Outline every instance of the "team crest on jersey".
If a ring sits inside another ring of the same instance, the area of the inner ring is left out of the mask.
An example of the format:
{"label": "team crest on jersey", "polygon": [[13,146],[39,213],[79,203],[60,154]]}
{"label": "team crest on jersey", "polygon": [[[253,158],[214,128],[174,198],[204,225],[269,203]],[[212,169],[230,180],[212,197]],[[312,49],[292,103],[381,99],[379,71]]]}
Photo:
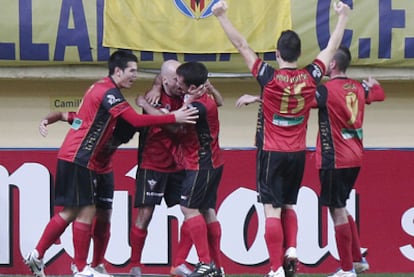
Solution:
{"label": "team crest on jersey", "polygon": [[202,19],[212,15],[212,13],[211,9],[213,5],[219,1],[220,0],[173,0],[175,5],[179,10],[181,12],[185,15],[192,18],[197,19]]}

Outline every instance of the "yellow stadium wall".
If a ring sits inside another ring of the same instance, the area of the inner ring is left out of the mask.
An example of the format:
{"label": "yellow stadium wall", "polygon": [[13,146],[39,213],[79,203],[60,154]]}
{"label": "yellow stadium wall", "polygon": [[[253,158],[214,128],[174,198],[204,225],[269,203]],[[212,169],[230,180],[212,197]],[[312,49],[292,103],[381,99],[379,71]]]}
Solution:
{"label": "yellow stadium wall", "polygon": [[[41,118],[51,110],[51,101],[57,97],[79,98],[94,80],[84,80],[40,79],[0,79],[0,127],[1,131],[0,142],[0,148],[58,148],[69,125],[62,123],[57,123],[49,128],[49,134],[47,138],[42,138],[38,132],[38,125]],[[414,81],[393,81],[387,80],[381,82],[386,91],[387,99],[382,103],[376,103],[367,107],[365,120],[364,139],[366,147],[414,147],[414,125],[412,121],[414,117],[414,95],[412,89],[414,85]],[[221,147],[252,147],[254,143],[254,136],[256,121],[257,106],[253,105],[237,109],[234,105],[237,98],[244,93],[257,93],[259,88],[254,79],[250,78],[211,78],[212,83],[223,93],[225,105],[220,108],[221,132]],[[138,93],[142,94],[145,90],[151,86],[152,78],[139,79],[132,89],[123,92],[131,104]],[[315,146],[316,132],[317,128],[315,111],[313,111],[309,122],[307,143],[309,147]],[[131,142],[123,146],[132,148],[137,146],[138,135]]]}

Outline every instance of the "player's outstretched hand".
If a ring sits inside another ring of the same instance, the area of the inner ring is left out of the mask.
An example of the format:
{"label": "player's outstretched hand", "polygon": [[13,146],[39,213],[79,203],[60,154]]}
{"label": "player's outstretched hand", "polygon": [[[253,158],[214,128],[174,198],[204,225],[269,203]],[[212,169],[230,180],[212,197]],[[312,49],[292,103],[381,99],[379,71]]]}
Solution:
{"label": "player's outstretched hand", "polygon": [[161,91],[158,89],[153,87],[153,88],[148,91],[145,95],[145,100],[146,98],[147,102],[153,106],[155,106],[159,101],[161,97]]}
{"label": "player's outstretched hand", "polygon": [[223,0],[220,0],[220,1],[213,5],[212,10],[213,14],[217,17],[225,14],[228,7],[227,3]]}
{"label": "player's outstretched hand", "polygon": [[135,100],[135,102],[138,107],[145,108],[149,103],[145,97],[140,95],[138,95]]}
{"label": "player's outstretched hand", "polygon": [[208,78],[207,80],[204,84],[205,87],[207,91],[207,93],[210,93],[211,94],[214,89],[213,85],[210,83],[209,79]]}
{"label": "player's outstretched hand", "polygon": [[194,98],[198,98],[200,97],[207,92],[207,89],[205,84],[202,84],[198,86],[198,87],[191,90],[189,92],[190,95],[194,96]]}
{"label": "player's outstretched hand", "polygon": [[46,137],[48,133],[47,124],[48,126],[48,121],[47,119],[43,119],[43,121],[42,119],[39,125],[39,133],[44,137]]}
{"label": "player's outstretched hand", "polygon": [[363,80],[363,83],[369,87],[370,88],[371,88],[375,85],[379,85],[379,82],[374,78],[370,76],[369,76],[367,80]]}
{"label": "player's outstretched hand", "polygon": [[178,123],[182,123],[195,124],[199,116],[198,115],[198,109],[194,107],[184,105],[179,109],[177,110],[172,112],[175,116],[176,122]]}
{"label": "player's outstretched hand", "polygon": [[189,104],[206,93],[208,90],[205,83],[204,83],[195,88],[189,90],[187,94],[185,95],[184,100],[184,104]]}
{"label": "player's outstretched hand", "polygon": [[246,94],[242,96],[236,101],[235,107],[241,107],[247,105],[248,105],[255,102],[262,102],[261,97],[252,95]]}

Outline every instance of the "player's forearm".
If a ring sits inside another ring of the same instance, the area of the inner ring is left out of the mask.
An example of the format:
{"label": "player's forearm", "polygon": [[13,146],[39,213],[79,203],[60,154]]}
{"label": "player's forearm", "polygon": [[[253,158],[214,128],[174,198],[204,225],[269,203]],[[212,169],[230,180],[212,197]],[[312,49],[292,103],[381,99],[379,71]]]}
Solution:
{"label": "player's forearm", "polygon": [[220,93],[214,86],[210,85],[208,89],[209,89],[209,92],[213,97],[217,106],[219,107],[224,105],[224,100],[221,94]]}
{"label": "player's forearm", "polygon": [[66,112],[59,112],[55,111],[57,112],[51,112],[43,119],[47,121],[47,125],[53,124],[54,123],[58,121],[67,121],[68,115],[68,113]]}
{"label": "player's forearm", "polygon": [[248,48],[248,44],[246,40],[233,25],[229,19],[224,15],[222,15],[217,17],[218,20],[223,29],[231,43],[240,51],[246,48]]}
{"label": "player's forearm", "polygon": [[348,22],[348,16],[349,15],[343,14],[338,17],[338,20],[335,28],[331,35],[327,45],[326,48],[321,51],[317,58],[323,62],[326,68],[329,64],[332,59],[342,40],[347,22]]}
{"label": "player's forearm", "polygon": [[[148,114],[151,115],[164,115],[169,113],[169,111],[155,108],[151,105],[145,101],[142,102],[141,101],[139,106]],[[163,125],[161,128],[171,133],[175,133],[178,131],[179,127],[179,125],[177,124],[166,124],[168,125]]]}
{"label": "player's forearm", "polygon": [[336,26],[328,42],[327,49],[328,50],[334,52],[338,49],[342,40],[344,33],[348,20],[348,15],[340,15],[337,22]]}
{"label": "player's forearm", "polygon": [[220,23],[228,38],[235,47],[237,49],[244,59],[247,66],[248,66],[249,70],[252,70],[252,68],[255,62],[258,57],[256,53],[249,46],[247,41],[232,24],[228,18],[226,16],[222,15],[217,17]]}
{"label": "player's forearm", "polygon": [[385,99],[385,93],[383,89],[380,85],[376,84],[374,84],[370,89],[368,97],[368,101],[371,102],[384,101]]}
{"label": "player's forearm", "polygon": [[152,115],[159,115],[166,114],[161,111],[153,106],[149,103],[145,101],[146,102],[143,102],[139,103],[139,107],[141,107],[145,112],[146,113]]}
{"label": "player's forearm", "polygon": [[130,124],[136,128],[157,125],[176,123],[176,119],[174,114],[158,115],[139,114],[135,112],[132,108],[130,108],[126,110],[120,116]]}

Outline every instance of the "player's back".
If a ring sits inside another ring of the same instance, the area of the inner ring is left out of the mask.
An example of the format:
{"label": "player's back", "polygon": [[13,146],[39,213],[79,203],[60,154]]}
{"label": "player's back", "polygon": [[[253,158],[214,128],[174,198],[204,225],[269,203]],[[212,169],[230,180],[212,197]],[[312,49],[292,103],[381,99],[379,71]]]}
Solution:
{"label": "player's back", "polygon": [[[307,124],[312,103],[314,99],[317,85],[321,77],[321,68],[312,64],[303,69],[285,68],[279,70],[275,70],[271,68],[264,69],[269,75],[258,76],[258,80],[263,85],[262,98],[262,111],[263,117],[261,123],[259,118],[258,131],[264,132],[258,136],[263,138],[263,149],[269,151],[293,152],[305,150],[306,146],[306,134]],[[261,124],[264,127],[260,128]]]}
{"label": "player's back", "polygon": [[[317,163],[318,167],[331,168],[339,168],[360,166],[362,161],[363,151],[363,132],[362,128],[363,124],[365,105],[365,91],[360,82],[347,78],[336,78],[327,82],[317,90],[321,97],[327,98],[325,104],[319,110],[319,122],[320,130],[318,134],[317,147]],[[329,165],[328,161],[335,163]]]}
{"label": "player's back", "polygon": [[209,95],[205,94],[190,104],[199,110],[199,117],[195,126],[191,125],[186,126],[184,132],[181,136],[181,146],[184,163],[185,168],[195,170],[202,168],[206,169],[211,168],[216,168],[220,166],[224,163],[221,150],[219,144],[219,133],[220,129],[219,124],[218,110],[215,100]]}

